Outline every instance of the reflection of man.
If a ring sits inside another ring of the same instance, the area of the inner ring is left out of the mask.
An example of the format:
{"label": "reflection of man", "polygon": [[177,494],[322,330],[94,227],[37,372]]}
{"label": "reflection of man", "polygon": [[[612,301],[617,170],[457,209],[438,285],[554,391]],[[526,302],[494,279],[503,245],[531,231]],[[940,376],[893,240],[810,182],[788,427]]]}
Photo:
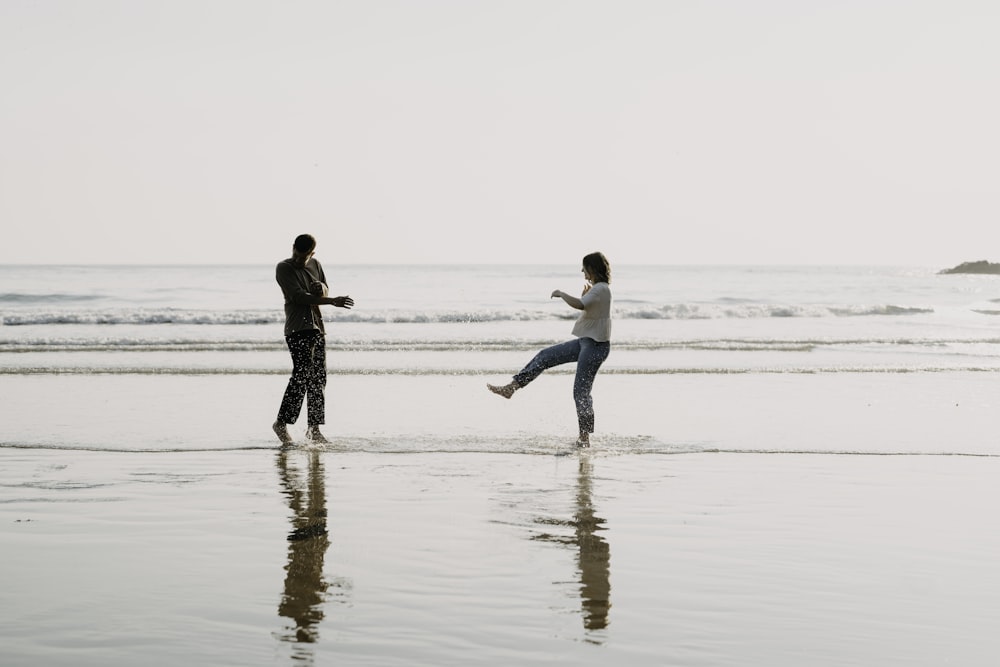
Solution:
{"label": "reflection of man", "polygon": [[584,625],[587,630],[599,630],[607,626],[610,603],[610,549],[608,543],[596,532],[604,529],[604,519],[595,516],[591,498],[591,479],[592,467],[589,457],[582,456],[580,460],[577,511],[574,522],[576,533],[576,541],[579,548],[578,563],[581,579],[581,594],[584,616]]}
{"label": "reflection of man", "polygon": [[328,584],[323,577],[324,558],[330,543],[327,535],[324,473],[319,451],[309,453],[309,472],[304,489],[293,467],[289,466],[288,453],[283,451],[278,456],[278,469],[292,515],[291,519],[293,528],[288,537],[289,545],[284,592],[278,611],[279,615],[294,620],[294,630],[281,638],[288,641],[311,643],[318,639],[318,626],[324,616],[323,608]]}
{"label": "reflection of man", "polygon": [[319,305],[330,305],[350,309],[355,303],[349,296],[329,297],[326,279],[322,266],[314,257],[316,241],[311,235],[303,234],[295,238],[291,257],[276,265],[276,279],[284,296],[285,323],[284,334],[292,358],[293,368],[273,429],[283,445],[291,444],[292,440],[286,425],[297,422],[304,399],[307,406],[307,438],[318,443],[328,442],[320,431],[320,425],[325,423],[325,403],[324,394],[326,382],[325,329]]}

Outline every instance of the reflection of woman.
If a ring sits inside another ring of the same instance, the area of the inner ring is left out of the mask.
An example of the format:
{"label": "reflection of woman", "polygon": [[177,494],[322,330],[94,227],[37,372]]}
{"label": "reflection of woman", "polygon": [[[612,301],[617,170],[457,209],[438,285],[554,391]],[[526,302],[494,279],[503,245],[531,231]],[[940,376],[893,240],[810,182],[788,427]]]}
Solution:
{"label": "reflection of woman", "polygon": [[[573,536],[542,534],[532,538],[565,546],[576,547],[579,582],[579,592],[582,610],[584,628],[588,631],[602,630],[607,627],[610,606],[610,546],[601,534],[606,528],[604,519],[596,515],[592,499],[592,464],[589,456],[581,456],[579,460],[578,483],[576,491],[575,511],[572,520],[545,518],[537,520],[546,525],[563,525],[573,528]],[[600,643],[599,636],[591,635],[588,640]]]}
{"label": "reflection of woman", "polygon": [[595,419],[591,389],[597,373],[610,352],[611,316],[612,294],[609,286],[611,275],[610,263],[602,253],[596,252],[583,257],[583,270],[587,283],[580,299],[558,290],[552,292],[551,298],[561,297],[570,307],[583,311],[571,332],[578,338],[541,350],[506,386],[487,385],[490,391],[509,399],[516,390],[524,387],[549,368],[571,362],[577,363],[573,394],[578,417],[579,435],[576,446],[587,447],[590,443],[589,436],[594,430]]}
{"label": "reflection of woman", "polygon": [[607,627],[610,604],[610,551],[608,543],[601,537],[598,531],[604,530],[604,519],[595,515],[591,497],[591,463],[588,457],[581,457],[580,461],[577,503],[577,512],[575,517],[576,541],[579,548],[578,562],[581,579],[581,597],[584,614],[584,625],[587,630],[597,630]]}

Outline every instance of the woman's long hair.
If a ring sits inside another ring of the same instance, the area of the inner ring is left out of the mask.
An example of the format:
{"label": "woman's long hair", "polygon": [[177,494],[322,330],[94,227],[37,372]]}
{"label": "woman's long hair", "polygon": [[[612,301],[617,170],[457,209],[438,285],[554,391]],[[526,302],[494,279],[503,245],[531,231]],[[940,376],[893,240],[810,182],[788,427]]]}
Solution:
{"label": "woman's long hair", "polygon": [[611,269],[610,264],[606,257],[600,252],[595,252],[585,256],[582,261],[583,266],[590,274],[593,278],[594,283],[604,282],[610,284],[611,280]]}

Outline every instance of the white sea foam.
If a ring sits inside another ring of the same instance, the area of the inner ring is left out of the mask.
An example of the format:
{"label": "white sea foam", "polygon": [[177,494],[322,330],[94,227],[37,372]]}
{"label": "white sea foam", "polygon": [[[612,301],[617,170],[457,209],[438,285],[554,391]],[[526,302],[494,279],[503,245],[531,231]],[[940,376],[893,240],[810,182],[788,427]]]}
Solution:
{"label": "white sea foam", "polygon": [[[46,310],[42,309],[3,313],[0,325],[10,326],[95,324],[108,325],[251,325],[284,323],[284,313],[279,310],[247,311],[167,309],[92,310],[82,309]],[[614,319],[670,320],[847,317],[913,315],[934,313],[934,308],[910,307],[891,305],[848,305],[836,307],[817,305],[751,305],[683,304],[658,306],[641,306],[613,309]],[[505,321],[526,322],[544,320],[571,320],[577,318],[575,313],[523,309],[509,310],[492,309],[457,311],[445,311],[400,309],[337,313],[335,321],[357,323],[387,323],[410,324],[501,322]],[[985,314],[996,314],[992,311],[975,310]]]}

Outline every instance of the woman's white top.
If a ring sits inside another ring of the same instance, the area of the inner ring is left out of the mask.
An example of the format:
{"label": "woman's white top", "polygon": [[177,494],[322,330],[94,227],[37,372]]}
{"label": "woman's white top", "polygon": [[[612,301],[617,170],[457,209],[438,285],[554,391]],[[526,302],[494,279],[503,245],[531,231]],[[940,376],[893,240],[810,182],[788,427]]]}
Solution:
{"label": "woman's white top", "polygon": [[600,282],[593,285],[587,293],[580,298],[585,308],[573,327],[572,334],[578,337],[588,337],[597,342],[605,342],[610,341],[611,331],[611,316],[612,296],[609,284]]}

